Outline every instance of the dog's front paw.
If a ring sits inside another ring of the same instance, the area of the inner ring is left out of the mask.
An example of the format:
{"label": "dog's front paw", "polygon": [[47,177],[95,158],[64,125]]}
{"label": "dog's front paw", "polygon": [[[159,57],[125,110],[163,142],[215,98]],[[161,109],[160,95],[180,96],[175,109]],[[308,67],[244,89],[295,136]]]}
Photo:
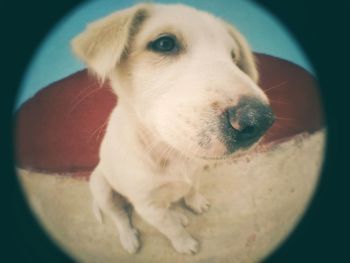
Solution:
{"label": "dog's front paw", "polygon": [[171,212],[176,221],[178,222],[183,226],[187,226],[189,222],[188,218],[187,217],[187,216],[182,213],[178,211],[172,210]]}
{"label": "dog's front paw", "polygon": [[138,233],[137,229],[133,228],[127,228],[129,229],[125,229],[119,233],[121,243],[124,249],[131,254],[136,253],[138,250],[140,246],[139,238],[138,237]]}
{"label": "dog's front paw", "polygon": [[208,210],[210,204],[209,203],[205,197],[198,193],[185,197],[185,203],[190,209],[199,214],[200,214]]}
{"label": "dog's front paw", "polygon": [[198,252],[199,248],[199,243],[194,239],[190,236],[186,236],[172,240],[172,244],[176,251],[183,254],[195,254]]}

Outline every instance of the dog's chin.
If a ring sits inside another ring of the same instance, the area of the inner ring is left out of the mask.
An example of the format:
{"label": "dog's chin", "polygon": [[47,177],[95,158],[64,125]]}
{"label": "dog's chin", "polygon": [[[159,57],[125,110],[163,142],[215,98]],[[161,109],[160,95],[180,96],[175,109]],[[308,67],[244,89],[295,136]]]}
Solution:
{"label": "dog's chin", "polygon": [[236,151],[230,152],[229,152],[227,147],[221,143],[217,143],[219,144],[213,145],[212,144],[210,148],[205,148],[200,146],[196,147],[192,147],[191,150],[185,151],[187,150],[184,150],[180,151],[182,155],[192,159],[207,161],[214,160],[212,161],[219,160],[223,160],[228,158],[234,155]]}
{"label": "dog's chin", "polygon": [[[234,158],[239,157],[245,154],[248,154],[255,151],[261,141],[261,139],[251,145],[244,147],[236,146],[236,147],[220,145],[214,150],[213,149],[201,151],[196,151],[198,152],[194,155],[196,158],[208,161],[222,160]],[[220,149],[219,151],[217,150]],[[226,150],[221,150],[224,149]]]}
{"label": "dog's chin", "polygon": [[210,152],[199,154],[196,155],[196,158],[208,161],[212,161],[223,160],[228,159],[240,154],[242,152],[240,149],[236,149],[238,150],[230,152],[227,151],[223,153],[214,153]]}

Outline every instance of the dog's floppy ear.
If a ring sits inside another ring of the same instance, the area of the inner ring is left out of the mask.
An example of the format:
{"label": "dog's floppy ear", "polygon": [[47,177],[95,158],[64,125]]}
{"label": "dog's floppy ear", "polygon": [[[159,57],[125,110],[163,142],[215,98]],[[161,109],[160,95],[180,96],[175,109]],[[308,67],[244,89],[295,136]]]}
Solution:
{"label": "dog's floppy ear", "polygon": [[257,71],[256,62],[254,56],[247,42],[243,36],[231,25],[225,22],[224,23],[228,31],[231,36],[235,40],[238,45],[239,51],[238,57],[237,64],[253,81],[257,83],[259,78],[258,69]]}
{"label": "dog's floppy ear", "polygon": [[135,6],[112,14],[88,25],[86,30],[73,39],[71,43],[73,51],[87,66],[91,70],[94,72],[103,80],[108,74],[118,63],[125,54],[133,36],[137,31],[142,23],[148,15],[150,5],[146,4],[140,4]]}

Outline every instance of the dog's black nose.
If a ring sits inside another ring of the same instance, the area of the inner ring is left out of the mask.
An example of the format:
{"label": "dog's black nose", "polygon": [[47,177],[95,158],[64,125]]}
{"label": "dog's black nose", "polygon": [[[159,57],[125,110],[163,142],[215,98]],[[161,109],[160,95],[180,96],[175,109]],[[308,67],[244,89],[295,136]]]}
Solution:
{"label": "dog's black nose", "polygon": [[[227,123],[223,125],[225,126],[224,131],[226,139],[226,143],[231,144],[235,144],[230,146],[236,148],[243,147],[247,147],[257,141],[266,131],[274,122],[274,115],[270,106],[266,104],[255,98],[249,97],[244,97],[239,100],[239,103],[235,106],[227,109],[225,113],[226,117],[223,121]],[[232,138],[227,138],[229,136]]]}

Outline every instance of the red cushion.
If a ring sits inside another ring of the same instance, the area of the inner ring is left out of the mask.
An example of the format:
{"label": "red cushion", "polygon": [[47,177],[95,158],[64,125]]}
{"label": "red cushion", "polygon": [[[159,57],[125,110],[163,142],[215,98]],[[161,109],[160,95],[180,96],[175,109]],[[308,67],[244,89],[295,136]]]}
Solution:
{"label": "red cushion", "polygon": [[[17,161],[18,167],[39,171],[58,173],[65,173],[78,172],[88,174],[98,163],[98,150],[105,131],[106,121],[111,111],[116,105],[117,99],[108,85],[101,86],[92,75],[88,74],[86,70],[82,70],[51,84],[40,91],[33,97],[23,104],[17,112],[16,143]],[[260,75],[260,85],[266,92],[271,102],[272,108],[277,116],[277,120],[266,136],[263,142],[274,142],[304,132],[313,132],[323,127],[322,112],[319,96],[314,78],[306,71],[300,67],[283,59],[256,53]]]}

